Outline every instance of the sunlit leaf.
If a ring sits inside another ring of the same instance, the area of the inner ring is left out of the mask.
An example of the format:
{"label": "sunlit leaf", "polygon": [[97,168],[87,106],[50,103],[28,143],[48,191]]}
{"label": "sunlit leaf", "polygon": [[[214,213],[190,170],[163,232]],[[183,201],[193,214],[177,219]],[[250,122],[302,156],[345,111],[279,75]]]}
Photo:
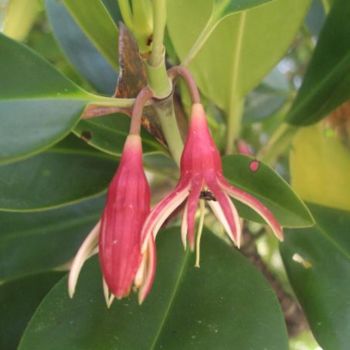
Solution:
{"label": "sunlit leaf", "polygon": [[350,150],[340,140],[335,131],[323,124],[318,124],[299,131],[294,140],[290,155],[290,160],[291,178],[293,187],[300,195],[304,200],[332,207],[346,210],[350,210],[350,188],[349,184],[350,164]]}

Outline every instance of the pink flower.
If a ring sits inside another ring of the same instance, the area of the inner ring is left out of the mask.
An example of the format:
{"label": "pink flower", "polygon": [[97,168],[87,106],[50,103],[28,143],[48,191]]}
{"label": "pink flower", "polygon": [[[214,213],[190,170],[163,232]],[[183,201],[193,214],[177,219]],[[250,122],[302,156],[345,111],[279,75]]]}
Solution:
{"label": "pink flower", "polygon": [[155,266],[155,248],[154,240],[150,239],[143,254],[141,254],[141,232],[142,226],[150,210],[150,189],[142,165],[142,147],[140,135],[130,134],[127,139],[124,148],[119,167],[109,187],[105,208],[101,220],[90,233],[80,248],[72,265],[69,280],[69,294],[73,296],[77,279],[83,263],[95,251],[98,245],[100,263],[102,268],[105,296],[108,307],[112,302],[114,298],[120,299],[128,295],[133,285],[139,289],[139,300],[144,300],[152,285]]}
{"label": "pink flower", "polygon": [[203,106],[199,103],[193,104],[188,135],[181,159],[180,169],[181,173],[179,182],[174,190],[155,206],[147,218],[142,230],[142,242],[148,242],[148,237],[155,237],[165,221],[173,211],[186,201],[183,216],[181,232],[183,243],[186,247],[186,239],[189,243],[192,250],[194,249],[195,239],[195,214],[200,198],[204,198],[215,215],[222,224],[232,241],[239,247],[241,238],[241,228],[240,219],[236,209],[230,198],[231,197],[249,206],[261,216],[272,229],[276,236],[282,241],[283,233],[281,226],[271,212],[256,198],[242,190],[230,184],[224,177],[222,171],[222,164],[219,152],[209,131]]}

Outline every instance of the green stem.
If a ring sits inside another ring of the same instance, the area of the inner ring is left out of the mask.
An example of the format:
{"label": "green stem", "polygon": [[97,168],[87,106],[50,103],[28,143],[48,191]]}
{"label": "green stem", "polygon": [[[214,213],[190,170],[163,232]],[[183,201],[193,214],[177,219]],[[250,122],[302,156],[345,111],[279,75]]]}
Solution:
{"label": "green stem", "polygon": [[149,60],[150,66],[159,66],[164,60],[164,47],[163,45],[165,28],[166,26],[166,10],[167,12],[166,4],[166,0],[153,0],[153,19],[154,23],[152,47],[152,51]]}
{"label": "green stem", "polygon": [[278,156],[284,152],[290,145],[295,134],[299,128],[285,123],[279,126],[273,134],[269,141],[264,148],[262,148],[257,156],[260,159],[264,162],[269,165],[273,165],[277,160]]}
{"label": "green stem", "polygon": [[241,122],[243,111],[244,103],[244,99],[240,97],[236,96],[232,98],[229,113],[227,119],[226,145],[225,154],[232,154],[234,150],[235,141],[240,133]]}
{"label": "green stem", "polygon": [[152,47],[152,51],[148,59],[145,63],[148,81],[148,84],[153,93],[154,97],[159,100],[154,106],[155,109],[160,122],[163,133],[168,145],[170,152],[177,164],[180,164],[180,160],[183,147],[183,142],[177,123],[174,108],[172,95],[173,89],[172,83],[167,73],[165,61],[165,51],[163,43],[166,20],[166,0],[153,0],[153,12],[154,26]]}
{"label": "green stem", "polygon": [[331,4],[330,0],[322,0],[322,2],[324,9],[325,13],[328,14],[331,8]]}

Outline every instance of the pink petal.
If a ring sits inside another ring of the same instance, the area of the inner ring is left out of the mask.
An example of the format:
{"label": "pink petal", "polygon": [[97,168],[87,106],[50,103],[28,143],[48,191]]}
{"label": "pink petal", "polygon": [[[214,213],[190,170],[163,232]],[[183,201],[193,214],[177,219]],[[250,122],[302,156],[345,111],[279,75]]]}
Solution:
{"label": "pink petal", "polygon": [[241,232],[239,217],[237,212],[227,195],[221,189],[216,181],[217,180],[211,180],[208,184],[209,189],[212,191],[218,202],[221,208],[230,227],[231,231],[233,235],[231,238],[238,246],[239,245]]}
{"label": "pink petal", "polygon": [[274,233],[279,240],[283,241],[283,230],[281,226],[275,217],[270,210],[263,205],[260,201],[251,195],[246,192],[235,187],[231,185],[225,180],[221,180],[221,185],[226,192],[232,197],[247,205],[259,214],[266,222],[271,228]]}
{"label": "pink petal", "polygon": [[[180,183],[173,192],[172,192],[161,201],[152,209],[145,222],[141,233],[142,241],[145,242],[151,233],[156,237],[159,230],[170,214],[185,200],[188,195],[189,185],[184,186]],[[144,252],[146,248],[144,243],[143,243],[142,252]]]}
{"label": "pink petal", "polygon": [[187,214],[187,219],[188,233],[187,235],[191,250],[194,250],[195,240],[195,215],[199,199],[200,193],[202,189],[202,186],[201,179],[193,179],[192,184],[190,192],[187,203],[188,203]]}

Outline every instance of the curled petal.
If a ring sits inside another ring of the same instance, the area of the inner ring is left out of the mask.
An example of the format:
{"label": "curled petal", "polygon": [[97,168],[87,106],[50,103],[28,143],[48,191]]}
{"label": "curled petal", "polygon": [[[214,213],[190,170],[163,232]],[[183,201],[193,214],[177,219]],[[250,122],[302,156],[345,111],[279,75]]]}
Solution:
{"label": "curled petal", "polygon": [[76,285],[81,269],[86,260],[92,255],[93,255],[98,245],[98,240],[100,229],[101,222],[99,220],[98,222],[88,235],[80,247],[72,263],[68,279],[68,293],[71,298],[74,296]]}
{"label": "curled petal", "polygon": [[145,271],[143,280],[139,290],[138,300],[141,305],[145,299],[150,291],[152,287],[155,275],[156,267],[156,254],[155,243],[153,235],[150,235],[146,243],[147,245],[147,249],[145,253]]}
{"label": "curled petal", "polygon": [[239,216],[229,197],[224,193],[215,180],[210,182],[209,187],[213,193],[217,200],[220,206],[230,228],[230,232],[233,234],[230,237],[239,248],[240,241],[241,231]]}
{"label": "curled petal", "polygon": [[[159,230],[169,215],[180,205],[181,205],[188,195],[189,185],[185,186],[179,186],[154,207],[148,216],[144,224],[141,235],[143,241],[141,242],[146,242],[148,237],[152,232],[155,238]],[[147,246],[143,243],[142,249],[143,254]]]}
{"label": "curled petal", "polygon": [[[238,243],[237,241],[236,241],[230,226],[227,221],[227,220],[219,203],[215,201],[209,201],[207,202],[216,217],[220,222],[223,226],[226,232],[235,245],[238,247],[240,246],[240,238],[241,234],[238,235],[239,239]],[[241,228],[240,221],[238,221],[239,223],[239,232],[241,232]]]}
{"label": "curled petal", "polygon": [[231,185],[225,181],[221,181],[221,185],[226,192],[232,197],[245,204],[251,208],[259,214],[271,228],[274,233],[279,240],[283,241],[283,230],[281,226],[275,217],[270,210],[263,205],[260,201],[251,195]]}

